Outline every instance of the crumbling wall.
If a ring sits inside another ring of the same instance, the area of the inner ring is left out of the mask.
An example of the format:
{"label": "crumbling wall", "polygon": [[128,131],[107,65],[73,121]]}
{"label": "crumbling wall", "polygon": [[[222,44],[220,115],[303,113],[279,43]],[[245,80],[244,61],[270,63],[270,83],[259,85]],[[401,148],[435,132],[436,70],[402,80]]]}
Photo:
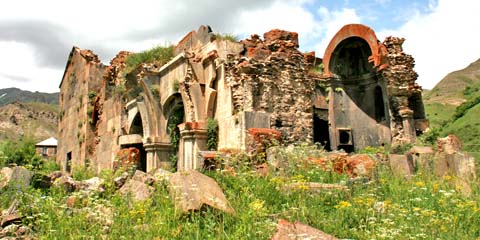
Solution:
{"label": "crumbling wall", "polygon": [[270,113],[270,127],[282,131],[285,143],[301,142],[312,142],[313,107],[312,96],[314,92],[314,82],[308,76],[309,65],[305,60],[304,56],[298,49],[298,37],[297,33],[278,30],[273,30],[264,34],[264,41],[257,35],[252,35],[250,39],[240,41],[246,46],[246,52],[242,55],[229,60],[226,64],[225,78],[228,86],[231,87],[234,112],[238,113],[244,111],[254,111]]}
{"label": "crumbling wall", "polygon": [[[421,96],[421,87],[415,82],[418,76],[414,69],[414,58],[410,55],[403,52],[402,44],[405,40],[404,38],[392,37],[387,37],[383,42],[383,44],[387,50],[386,58],[388,61],[388,67],[382,71],[382,76],[387,80],[388,98],[390,105],[390,113],[392,118],[391,122],[392,140],[393,143],[400,143],[412,141],[412,137],[405,125],[404,119],[412,117],[415,115],[415,110],[421,114],[423,111],[423,105],[418,106],[418,101],[415,103],[412,102],[412,96]],[[413,128],[415,126],[408,126]]]}

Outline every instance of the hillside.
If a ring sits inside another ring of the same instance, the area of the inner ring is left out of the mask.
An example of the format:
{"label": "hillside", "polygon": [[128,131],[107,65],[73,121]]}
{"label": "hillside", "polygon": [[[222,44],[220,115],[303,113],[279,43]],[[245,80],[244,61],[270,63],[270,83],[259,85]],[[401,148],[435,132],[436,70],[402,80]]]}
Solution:
{"label": "hillside", "polygon": [[57,133],[58,116],[57,111],[57,106],[44,103],[22,103],[16,102],[0,107],[0,141],[7,139],[13,140],[23,136],[33,137],[37,142],[52,136],[56,137]]}
{"label": "hillside", "polygon": [[462,140],[464,149],[472,154],[478,159],[480,159],[480,125],[480,59],[461,70],[455,71],[449,74],[436,85],[432,90],[425,93],[424,98],[427,117],[430,121],[431,128],[436,128],[441,136],[445,136],[449,134],[455,134]]}
{"label": "hillside", "polygon": [[6,88],[4,89],[0,89],[0,107],[15,102],[20,102],[24,103],[29,102],[37,102],[51,104],[58,105],[59,93],[50,93],[34,92],[26,91],[16,88]]}
{"label": "hillside", "polygon": [[480,58],[478,60],[472,63],[464,69],[456,71],[450,73],[441,80],[432,90],[425,94],[424,99],[426,103],[436,103],[449,104],[457,106],[466,101],[466,97],[464,93],[467,95],[480,91]]}

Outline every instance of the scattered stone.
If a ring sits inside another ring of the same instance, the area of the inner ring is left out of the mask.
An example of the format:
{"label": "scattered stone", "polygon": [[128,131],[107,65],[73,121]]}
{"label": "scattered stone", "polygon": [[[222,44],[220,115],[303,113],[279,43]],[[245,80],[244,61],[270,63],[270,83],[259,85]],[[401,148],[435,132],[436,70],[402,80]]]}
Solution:
{"label": "scattered stone", "polygon": [[114,181],[115,186],[117,190],[121,188],[125,183],[129,177],[129,176],[128,172],[123,172],[121,175],[115,178],[114,178],[113,182]]}
{"label": "scattered stone", "polygon": [[147,199],[150,197],[154,190],[154,188],[144,183],[144,182],[132,179],[130,179],[120,188],[119,192],[124,195],[131,195],[132,199],[135,201],[142,201]]}
{"label": "scattered stone", "polygon": [[183,212],[187,212],[191,210],[199,210],[205,204],[228,213],[234,213],[234,209],[230,205],[223,192],[214,179],[204,175],[194,170],[188,170],[186,171],[180,171],[171,175],[169,182],[170,193],[174,202],[176,207],[181,209]]}
{"label": "scattered stone", "polygon": [[0,217],[0,227],[4,227],[10,224],[21,221],[21,217],[17,210],[19,204],[18,200],[14,200],[11,204],[9,208],[3,211],[2,210],[2,215]]}
{"label": "scattered stone", "polygon": [[367,177],[372,178],[373,176],[374,171],[376,168],[376,162],[370,155],[366,154],[357,154],[347,157],[346,169],[347,173],[351,178],[360,177]]}
{"label": "scattered stone", "polygon": [[24,189],[30,186],[34,174],[35,173],[21,166],[16,166],[12,168],[4,167],[0,172],[0,189],[2,189],[8,186],[17,189]]}
{"label": "scattered stone", "polygon": [[150,174],[146,174],[146,173],[142,171],[136,170],[133,176],[132,175],[132,180],[134,180],[139,181],[151,186],[154,182],[155,180]]}
{"label": "scattered stone", "polygon": [[62,175],[62,176],[56,179],[55,180],[52,185],[58,187],[63,187],[66,192],[73,192],[76,188],[78,183],[71,177],[67,175]]}
{"label": "scattered stone", "polygon": [[264,164],[257,165],[255,166],[256,170],[255,171],[257,175],[264,177],[268,175],[270,170],[269,169],[269,165],[266,163],[262,163]]}
{"label": "scattered stone", "polygon": [[437,152],[441,153],[442,152],[449,154],[453,154],[458,151],[460,151],[462,150],[462,146],[461,142],[459,138],[452,134],[451,134],[444,138],[438,138],[437,141]]}
{"label": "scattered stone", "polygon": [[265,153],[266,149],[271,146],[281,142],[282,135],[280,131],[268,128],[249,128],[248,131],[248,137],[249,135],[247,150],[248,153]]}
{"label": "scattered stone", "polygon": [[149,173],[154,179],[157,183],[159,183],[168,182],[170,177],[171,177],[172,173],[169,171],[165,170],[161,168],[157,168]]}
{"label": "scattered stone", "polygon": [[52,183],[56,181],[55,180],[63,176],[64,175],[63,172],[59,171],[55,171],[51,173],[50,172],[49,178],[50,176],[50,180]]}
{"label": "scattered stone", "polygon": [[441,177],[445,175],[454,175],[462,179],[466,180],[471,181],[476,179],[475,162],[474,158],[470,155],[462,152],[457,151],[453,153],[441,152],[436,152],[434,160],[434,172],[436,176]]}
{"label": "scattered stone", "polygon": [[336,240],[337,238],[324,232],[307,225],[303,224],[299,222],[291,223],[283,219],[279,219],[277,226],[277,230],[273,236],[272,236],[271,240],[309,240],[313,239],[318,240]]}
{"label": "scattered stone", "polygon": [[1,169],[0,174],[0,189],[2,189],[6,187],[10,181],[13,171],[11,168],[5,167]]}
{"label": "scattered stone", "polygon": [[76,190],[82,190],[88,193],[92,193],[96,192],[97,193],[105,192],[104,185],[105,180],[101,178],[97,177],[93,177],[93,178],[88,179],[80,182],[76,184]]}
{"label": "scattered stone", "polygon": [[414,166],[417,169],[423,169],[428,171],[432,170],[433,166],[433,159],[435,152],[432,147],[418,146],[414,146],[407,152],[411,154],[412,154]]}
{"label": "scattered stone", "polygon": [[32,233],[32,231],[29,227],[25,226],[19,226],[17,230],[15,234],[16,234],[17,237],[28,235]]}
{"label": "scattered stone", "polygon": [[402,176],[410,180],[414,173],[414,170],[413,159],[411,154],[390,154],[389,157],[389,164],[391,169],[393,173],[394,174],[398,176]]}

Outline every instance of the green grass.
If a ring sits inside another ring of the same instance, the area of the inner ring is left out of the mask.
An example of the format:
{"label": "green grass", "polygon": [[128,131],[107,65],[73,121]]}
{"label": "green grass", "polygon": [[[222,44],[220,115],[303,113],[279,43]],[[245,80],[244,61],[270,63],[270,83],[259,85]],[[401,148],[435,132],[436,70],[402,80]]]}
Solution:
{"label": "green grass", "polygon": [[[480,234],[480,191],[478,181],[472,184],[473,194],[469,197],[462,196],[452,177],[437,179],[428,174],[419,174],[410,181],[394,177],[391,171],[383,166],[379,168],[377,181],[350,186],[348,192],[336,191],[327,191],[317,194],[310,193],[307,188],[301,187],[289,194],[282,191],[281,187],[288,183],[299,183],[311,181],[330,183],[345,183],[349,177],[323,170],[317,165],[305,161],[305,157],[312,154],[307,147],[300,147],[291,153],[287,153],[288,163],[284,171],[271,171],[269,175],[263,177],[251,171],[249,161],[241,156],[230,160],[234,162],[235,176],[228,171],[219,170],[204,172],[217,181],[237,213],[230,215],[205,206],[202,210],[184,214],[175,209],[166,186],[162,184],[155,185],[155,194],[147,201],[134,203],[127,198],[111,191],[101,194],[95,194],[86,198],[78,195],[79,200],[73,208],[66,207],[67,194],[60,189],[55,188],[45,191],[31,189],[23,192],[4,190],[0,195],[0,205],[5,209],[13,198],[21,199],[21,211],[27,216],[24,223],[32,227],[40,239],[70,239],[101,238],[106,235],[110,239],[269,239],[273,234],[279,219],[302,222],[339,238],[359,239],[477,239]],[[111,172],[105,172],[103,176],[111,186],[113,176]]]}
{"label": "green grass", "polygon": [[136,68],[139,64],[144,63],[148,63],[157,62],[161,65],[165,64],[169,61],[174,57],[174,45],[168,46],[158,46],[151,49],[142,52],[129,55],[126,59],[125,62],[127,66],[126,71],[129,72]]}
{"label": "green grass", "polygon": [[450,121],[455,111],[455,106],[449,104],[435,103],[426,103],[425,106],[426,116],[427,118],[430,122],[430,127],[434,127],[437,128],[442,127],[446,125],[446,123]]}

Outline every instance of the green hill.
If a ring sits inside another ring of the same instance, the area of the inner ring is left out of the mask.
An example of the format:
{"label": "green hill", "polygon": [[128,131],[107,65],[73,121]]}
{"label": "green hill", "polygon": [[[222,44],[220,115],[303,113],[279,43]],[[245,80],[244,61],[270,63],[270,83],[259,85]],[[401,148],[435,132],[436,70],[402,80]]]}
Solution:
{"label": "green hill", "polygon": [[7,88],[3,89],[0,89],[0,106],[4,106],[10,103],[17,102],[27,103],[28,102],[38,102],[50,104],[58,105],[59,93],[50,93],[34,92],[26,91],[16,88]]}
{"label": "green hill", "polygon": [[425,93],[424,96],[425,109],[432,128],[438,129],[441,136],[445,136],[449,134],[454,134],[462,140],[463,144],[464,150],[470,152],[478,159],[480,159],[480,78],[480,59],[461,70],[455,71],[449,74],[436,85],[432,90]]}

